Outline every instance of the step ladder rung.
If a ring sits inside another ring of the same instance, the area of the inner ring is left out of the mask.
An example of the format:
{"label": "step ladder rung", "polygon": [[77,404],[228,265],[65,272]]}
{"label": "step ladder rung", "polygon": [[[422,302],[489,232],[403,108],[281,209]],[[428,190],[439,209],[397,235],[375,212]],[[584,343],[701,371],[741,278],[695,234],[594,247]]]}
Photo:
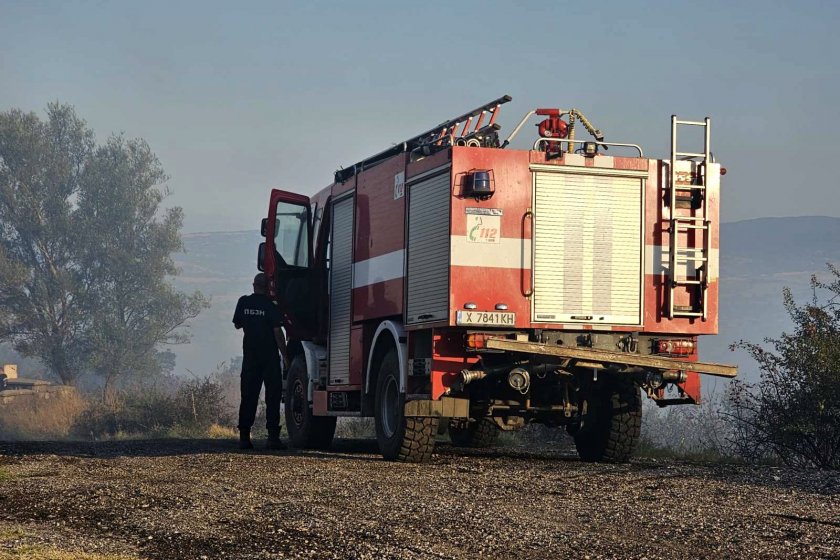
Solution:
{"label": "step ladder rung", "polygon": [[696,312],[682,311],[674,310],[673,315],[676,317],[702,317],[704,313],[700,312]]}
{"label": "step ladder rung", "polygon": [[676,262],[678,263],[701,262],[707,262],[708,260],[707,258],[703,257],[677,257]]}
{"label": "step ladder rung", "polygon": [[683,285],[701,285],[705,283],[701,280],[676,279],[672,280],[672,285],[676,286]]}
{"label": "step ladder rung", "polygon": [[699,121],[679,120],[675,120],[676,124],[681,125],[703,126],[705,127],[707,123],[704,121]]}
{"label": "step ladder rung", "polygon": [[693,184],[679,184],[675,186],[675,190],[679,191],[680,190],[686,190],[684,191],[693,190],[705,190],[705,184],[699,184],[695,185]]}
{"label": "step ladder rung", "polygon": [[678,232],[682,231],[683,232],[690,230],[707,230],[708,226],[704,225],[682,224],[676,224],[676,231]]}
{"label": "step ladder rung", "polygon": [[673,154],[677,157],[701,157],[705,158],[706,154],[704,153],[690,152],[676,152]]}

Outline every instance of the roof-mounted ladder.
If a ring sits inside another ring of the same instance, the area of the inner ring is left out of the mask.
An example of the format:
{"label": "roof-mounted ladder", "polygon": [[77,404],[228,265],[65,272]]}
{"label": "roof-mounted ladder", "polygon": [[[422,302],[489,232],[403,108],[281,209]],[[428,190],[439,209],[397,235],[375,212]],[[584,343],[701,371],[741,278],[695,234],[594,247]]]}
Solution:
{"label": "roof-mounted ladder", "polygon": [[[335,174],[335,182],[344,182],[362,170],[372,167],[397,154],[423,150],[429,152],[422,155],[428,155],[445,147],[461,143],[465,145],[473,145],[470,141],[477,141],[480,146],[482,137],[486,140],[490,137],[498,141],[496,132],[501,127],[495,122],[501,105],[506,103],[513,99],[508,94],[455,118],[444,122],[430,130],[400,143],[380,153],[359,162],[350,167],[340,169]],[[490,115],[487,124],[483,124],[486,115]]]}
{"label": "roof-mounted ladder", "polygon": [[[400,143],[386,150],[359,162],[350,167],[342,168],[335,172],[335,183],[343,183],[364,169],[369,169],[398,154],[406,152],[423,151],[423,155],[428,155],[449,146],[456,144],[474,145],[474,141],[483,146],[482,140],[487,141],[490,137],[498,141],[496,132],[500,127],[496,122],[500,107],[512,99],[508,94],[503,96],[460,116],[441,123],[432,129]],[[488,123],[482,126],[484,119],[487,114],[491,115]]]}
{"label": "roof-mounted ladder", "polygon": [[[708,311],[707,300],[709,269],[709,261],[711,250],[711,230],[708,209],[707,178],[708,165],[711,161],[710,140],[710,118],[706,117],[703,121],[693,121],[679,120],[675,114],[671,116],[671,135],[669,227],[670,240],[668,278],[668,318],[683,317],[706,319]],[[680,125],[704,127],[704,152],[679,152],[677,143],[678,129]],[[693,200],[699,194],[701,211],[699,216],[678,216],[676,210],[678,191],[687,192]],[[695,301],[696,305],[682,306],[675,305],[675,290],[681,286],[696,286],[698,297]],[[695,174],[679,174],[677,168],[677,161],[704,158]],[[701,247],[680,247],[679,242],[680,233],[686,233],[688,238],[692,231],[703,237]],[[680,277],[677,271],[678,266],[693,262],[696,272],[695,278]]]}
{"label": "roof-mounted ladder", "polygon": [[[436,128],[408,141],[410,145],[417,143],[421,144],[433,143],[437,145],[446,144],[447,140],[451,143],[455,140],[460,139],[466,140],[484,130],[499,129],[495,123],[500,105],[512,100],[510,96],[506,95],[498,99],[486,104],[460,116],[440,124]],[[489,115],[488,123],[482,127],[485,115]]]}

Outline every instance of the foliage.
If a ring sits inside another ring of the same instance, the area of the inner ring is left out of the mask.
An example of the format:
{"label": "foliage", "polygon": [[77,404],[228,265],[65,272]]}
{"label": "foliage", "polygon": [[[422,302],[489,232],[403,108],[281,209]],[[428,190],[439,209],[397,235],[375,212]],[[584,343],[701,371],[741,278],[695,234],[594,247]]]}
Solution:
{"label": "foliage", "polygon": [[175,344],[187,342],[190,338],[179,327],[188,319],[196,316],[207,303],[199,293],[189,296],[175,291],[166,279],[178,273],[170,254],[183,250],[180,234],[183,218],[182,210],[176,207],[164,211],[162,218],[158,218],[160,204],[166,193],[157,187],[166,177],[156,157],[143,140],[129,140],[117,135],[95,150],[87,164],[75,214],[80,230],[80,260],[88,287],[88,308],[92,314],[90,363],[93,370],[104,379],[106,395],[115,378],[125,371],[160,372],[160,362],[156,349],[159,344]]}
{"label": "foliage", "polygon": [[[241,395],[240,391],[241,377],[242,356],[236,356],[225,362],[218,364],[215,370],[210,376],[213,381],[218,384],[221,390],[223,400],[227,407],[233,411],[238,410]],[[258,410],[258,417],[255,427],[265,423],[264,410]]]}
{"label": "foliage", "polygon": [[728,439],[732,432],[727,401],[715,387],[706,393],[698,406],[672,406],[661,408],[649,400],[644,403],[643,420],[638,455],[652,457],[669,455],[675,457],[717,460],[732,456],[732,449]]}
{"label": "foliage", "polygon": [[734,383],[730,394],[731,414],[736,430],[732,440],[741,454],[750,459],[775,456],[789,466],[840,469],[840,270],[828,264],[832,279],[826,283],[813,276],[811,282],[814,295],[807,305],[797,305],[787,288],[784,293],[784,304],[794,324],[793,333],[784,333],[777,339],[766,339],[769,350],[757,344],[742,341],[732,346],[746,349],[758,363],[763,374],[758,384]]}
{"label": "foliage", "polygon": [[189,295],[175,291],[167,280],[177,273],[171,254],[183,249],[180,234],[184,214],[180,208],[161,209],[167,178],[156,156],[143,140],[129,140],[118,134],[97,147],[93,134],[70,106],[49,104],[46,121],[17,110],[0,113],[0,340],[10,340],[23,355],[38,357],[64,383],[73,384],[82,372],[91,371],[103,377],[107,393],[116,378],[126,371],[144,375],[159,373],[163,369],[159,345],[183,343],[189,338],[183,324],[208,305],[200,292]]}
{"label": "foliage", "polygon": [[40,357],[64,383],[73,383],[83,369],[88,342],[85,330],[88,324],[83,305],[84,283],[75,255],[72,201],[78,192],[85,164],[93,149],[93,135],[70,107],[52,104],[47,108],[48,120],[44,123],[34,114],[13,110],[0,114],[0,310],[0,339],[11,339],[21,354]]}
{"label": "foliage", "polygon": [[74,427],[75,434],[80,437],[95,438],[134,435],[173,436],[207,435],[211,427],[228,426],[233,423],[232,411],[224,396],[224,387],[212,377],[178,381],[165,388],[145,387],[138,386],[107,401],[94,401],[78,419]]}

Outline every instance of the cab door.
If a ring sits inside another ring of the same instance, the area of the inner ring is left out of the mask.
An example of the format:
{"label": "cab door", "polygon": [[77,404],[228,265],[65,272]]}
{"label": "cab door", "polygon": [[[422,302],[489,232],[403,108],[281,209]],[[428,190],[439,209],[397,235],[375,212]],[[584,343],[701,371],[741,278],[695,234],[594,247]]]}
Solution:
{"label": "cab door", "polygon": [[288,338],[300,340],[312,338],[318,329],[317,291],[313,266],[311,204],[307,196],[275,189],[271,191],[268,219],[263,220],[261,231],[267,241],[260,244],[257,267],[268,275],[270,294],[286,318],[286,327]]}

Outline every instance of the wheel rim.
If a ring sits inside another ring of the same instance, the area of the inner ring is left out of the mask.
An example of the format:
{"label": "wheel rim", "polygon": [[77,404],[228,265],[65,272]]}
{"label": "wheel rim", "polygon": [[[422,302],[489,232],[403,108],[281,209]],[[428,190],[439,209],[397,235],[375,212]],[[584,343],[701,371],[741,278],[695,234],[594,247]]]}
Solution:
{"label": "wheel rim", "polygon": [[300,427],[303,424],[304,414],[303,404],[304,400],[303,384],[298,380],[296,380],[293,386],[291,407],[293,420],[296,426]]}
{"label": "wheel rim", "polygon": [[399,400],[399,393],[395,377],[389,377],[385,385],[382,398],[382,415],[382,426],[384,434],[387,438],[391,438],[396,432],[400,417],[400,413],[398,404]]}

